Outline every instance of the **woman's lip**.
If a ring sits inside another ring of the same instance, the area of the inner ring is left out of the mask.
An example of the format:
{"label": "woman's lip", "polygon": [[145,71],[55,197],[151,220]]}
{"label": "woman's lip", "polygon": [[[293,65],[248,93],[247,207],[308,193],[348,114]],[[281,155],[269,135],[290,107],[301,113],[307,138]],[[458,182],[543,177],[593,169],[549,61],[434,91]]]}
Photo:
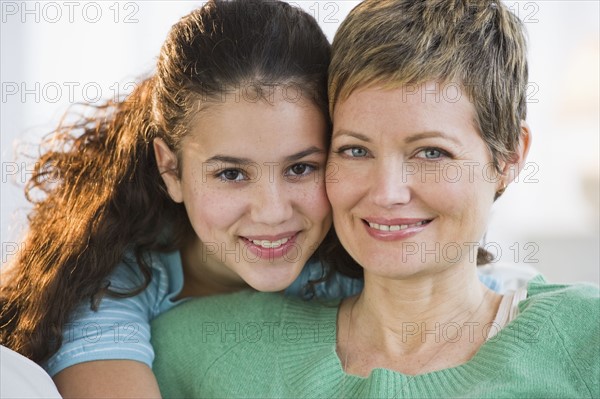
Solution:
{"label": "woman's lip", "polygon": [[[395,226],[401,226],[400,229],[388,230],[382,230],[378,228],[371,227],[367,221],[363,219],[363,224],[368,234],[374,238],[383,241],[393,241],[406,239],[417,234],[425,229],[431,221],[427,219],[393,219],[394,223],[386,224],[388,223],[377,223],[378,225]],[[426,223],[418,225],[415,224],[426,221]],[[397,223],[397,221],[401,221],[401,223]],[[410,221],[414,223],[407,223]],[[370,222],[373,223],[377,222]]]}
{"label": "woman's lip", "polygon": [[392,219],[373,217],[367,217],[362,219],[368,223],[374,223],[382,225],[412,225],[424,221],[430,221],[432,218],[396,218]]}

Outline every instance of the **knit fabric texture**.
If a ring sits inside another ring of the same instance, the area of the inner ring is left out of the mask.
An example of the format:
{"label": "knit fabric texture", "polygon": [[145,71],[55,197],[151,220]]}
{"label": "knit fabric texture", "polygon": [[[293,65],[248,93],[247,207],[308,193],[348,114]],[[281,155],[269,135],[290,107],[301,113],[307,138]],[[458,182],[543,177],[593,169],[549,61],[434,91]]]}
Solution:
{"label": "knit fabric texture", "polygon": [[157,353],[153,366],[164,398],[196,398],[209,397],[232,398],[436,398],[445,397],[480,398],[600,398],[600,303],[598,287],[590,285],[555,285],[546,283],[539,275],[528,283],[528,298],[519,303],[520,314],[493,338],[482,345],[473,358],[460,366],[412,376],[385,369],[374,369],[367,378],[346,374],[336,353],[336,320],[339,300],[327,303],[309,302],[274,294],[249,292],[192,300],[158,317],[152,324],[152,342]]}

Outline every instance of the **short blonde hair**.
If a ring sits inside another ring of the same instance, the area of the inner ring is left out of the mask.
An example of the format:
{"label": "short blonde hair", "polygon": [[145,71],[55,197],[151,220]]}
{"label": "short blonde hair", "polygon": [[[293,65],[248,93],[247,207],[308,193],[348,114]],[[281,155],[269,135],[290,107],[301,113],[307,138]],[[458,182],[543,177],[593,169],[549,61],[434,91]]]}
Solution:
{"label": "short blonde hair", "polygon": [[333,42],[332,59],[329,70],[329,94],[331,116],[337,103],[346,99],[358,88],[371,87],[394,88],[433,80],[443,83],[458,83],[475,107],[477,126],[492,155],[496,168],[499,160],[510,160],[518,147],[522,120],[526,119],[526,90],[528,81],[525,32],[522,22],[499,1],[471,0],[366,0],[354,8],[340,27]]}

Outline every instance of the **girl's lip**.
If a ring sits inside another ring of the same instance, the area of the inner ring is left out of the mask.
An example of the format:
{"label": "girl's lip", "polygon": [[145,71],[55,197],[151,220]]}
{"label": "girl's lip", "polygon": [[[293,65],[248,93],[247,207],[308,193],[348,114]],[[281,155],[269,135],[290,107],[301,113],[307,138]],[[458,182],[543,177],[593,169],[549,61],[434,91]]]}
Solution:
{"label": "girl's lip", "polygon": [[[255,237],[281,237],[275,241],[274,239],[266,240],[271,242],[280,240],[289,237],[289,239],[284,243],[277,247],[271,248],[266,248],[260,245],[254,244],[254,242],[245,237],[241,237],[244,244],[245,251],[244,255],[249,257],[249,261],[268,260],[273,260],[282,258],[288,259],[288,254],[296,248],[298,252],[302,250],[296,242],[299,232],[295,232],[291,236],[288,234],[272,236],[252,236]],[[295,254],[289,257],[291,262],[299,256]]]}
{"label": "girl's lip", "polygon": [[260,241],[264,240],[271,241],[276,241],[285,238],[290,238],[296,235],[300,232],[298,231],[287,231],[289,232],[285,232],[274,235],[259,235],[239,236],[249,241],[254,241],[252,240]]}

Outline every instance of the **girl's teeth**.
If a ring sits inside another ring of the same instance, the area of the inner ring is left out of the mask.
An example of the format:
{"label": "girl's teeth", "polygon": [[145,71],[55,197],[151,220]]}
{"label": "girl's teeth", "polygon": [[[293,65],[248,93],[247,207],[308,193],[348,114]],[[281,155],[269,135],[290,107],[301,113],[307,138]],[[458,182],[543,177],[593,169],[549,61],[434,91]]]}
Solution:
{"label": "girl's teeth", "polygon": [[289,236],[288,238],[284,238],[276,241],[260,240],[252,240],[252,241],[255,245],[260,246],[266,249],[268,249],[277,248],[286,243],[289,241]]}
{"label": "girl's teeth", "polygon": [[408,225],[386,225],[374,223],[369,222],[369,226],[372,228],[377,229],[381,231],[396,231],[403,230],[409,227],[414,227],[422,225],[426,223],[426,221],[421,221],[419,222],[414,224]]}

